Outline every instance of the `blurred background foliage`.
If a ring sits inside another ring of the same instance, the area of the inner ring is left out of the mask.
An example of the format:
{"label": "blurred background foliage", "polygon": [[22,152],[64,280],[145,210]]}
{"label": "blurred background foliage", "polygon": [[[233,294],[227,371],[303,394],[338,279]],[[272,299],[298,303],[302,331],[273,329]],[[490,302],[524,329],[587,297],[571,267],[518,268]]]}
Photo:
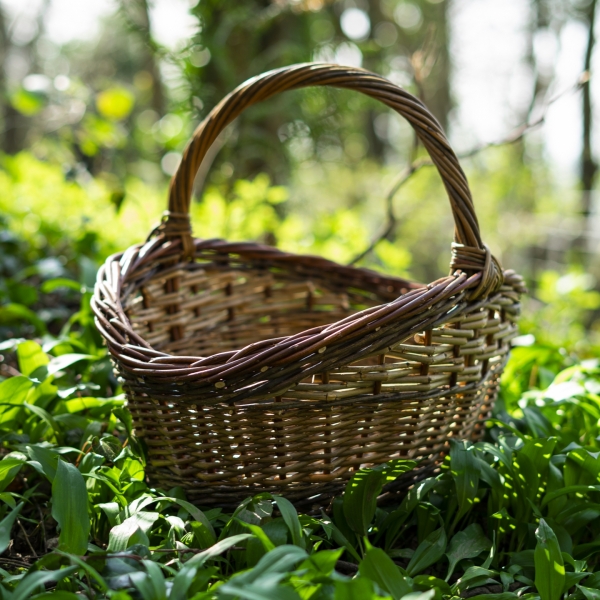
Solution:
{"label": "blurred background foliage", "polygon": [[[45,32],[47,14],[57,0],[38,1],[36,12],[15,14],[8,0],[0,5],[0,324],[0,338],[58,332],[79,302],[74,287],[91,288],[98,264],[108,255],[144,240],[166,206],[167,183],[195,126],[223,96],[247,78],[278,66],[313,60],[359,65],[388,77],[422,99],[452,136],[456,108],[452,46],[458,42],[449,14],[461,10],[460,0],[204,0],[188,3],[196,34],[172,47],[163,46],[154,36],[150,0],[110,0],[114,10],[102,23],[97,37],[57,44]],[[447,273],[453,224],[441,180],[432,168],[421,168],[386,202],[407,164],[425,157],[407,124],[384,107],[358,94],[332,89],[309,89],[285,94],[249,110],[219,137],[198,175],[192,212],[196,236],[260,240],[294,252],[317,253],[340,262],[353,262],[379,234],[381,240],[357,264],[427,282]],[[589,82],[579,86],[582,127],[579,185],[557,179],[539,138],[507,134],[506,142],[476,150],[462,161],[470,182],[485,241],[504,264],[524,274],[533,293],[525,307],[522,344],[543,343],[587,356],[600,346],[598,275],[600,267],[593,241],[595,219],[591,204],[596,167],[591,144],[593,125]],[[521,59],[531,67],[526,109],[514,117],[526,127],[543,116],[555,75],[535,47],[541,35],[558,35],[564,26],[575,21],[589,33],[579,72],[591,70],[596,0],[520,0],[529,15]],[[395,217],[381,236],[391,206]]]}

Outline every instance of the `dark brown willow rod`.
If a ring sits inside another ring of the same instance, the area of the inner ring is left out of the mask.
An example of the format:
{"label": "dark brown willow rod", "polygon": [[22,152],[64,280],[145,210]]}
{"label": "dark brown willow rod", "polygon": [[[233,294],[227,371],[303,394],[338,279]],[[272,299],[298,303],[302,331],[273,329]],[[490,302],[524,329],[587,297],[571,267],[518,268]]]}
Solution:
{"label": "dark brown willow rod", "polygon": [[198,127],[184,152],[180,165],[171,182],[169,194],[169,208],[162,232],[169,238],[182,238],[185,253],[192,254],[192,241],[189,220],[189,210],[194,180],[201,163],[210,147],[220,133],[230,123],[246,108],[284,91],[313,86],[329,86],[354,90],[379,100],[403,116],[411,125],[430,155],[441,176],[449,198],[455,222],[455,243],[475,249],[478,256],[485,248],[481,240],[478,222],[466,177],[439,124],[420,100],[384,78],[362,69],[337,65],[309,63],[291,66],[268,72],[245,82],[223,99],[210,113]]}

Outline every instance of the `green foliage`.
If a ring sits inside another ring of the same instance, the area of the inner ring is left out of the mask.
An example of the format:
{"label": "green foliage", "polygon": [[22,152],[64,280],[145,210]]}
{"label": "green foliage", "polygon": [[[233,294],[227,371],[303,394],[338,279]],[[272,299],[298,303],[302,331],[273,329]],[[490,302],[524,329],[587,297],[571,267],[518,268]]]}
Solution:
{"label": "green foliage", "polygon": [[[85,330],[66,328],[60,336],[41,345],[30,339],[3,343],[5,355],[20,373],[0,383],[2,457],[0,465],[0,547],[12,557],[17,551],[34,561],[30,567],[4,570],[1,591],[7,599],[43,596],[71,599],[77,592],[101,598],[285,598],[451,598],[482,586],[496,586],[498,600],[514,600],[516,587],[528,587],[544,600],[596,598],[600,591],[600,455],[596,450],[600,418],[598,395],[600,372],[595,363],[580,363],[562,370],[544,390],[525,390],[512,412],[490,422],[489,440],[475,444],[453,441],[440,473],[418,483],[394,505],[376,506],[383,485],[415,467],[415,462],[399,460],[354,474],[342,496],[334,501],[331,516],[300,515],[286,498],[264,494],[245,500],[234,513],[196,507],[185,500],[181,489],[162,491],[149,488],[144,478],[145,460],[141,444],[133,436],[117,383],[107,374],[105,353]],[[535,360],[544,364],[546,348],[540,347]],[[53,551],[47,541],[54,538],[58,547]],[[517,351],[512,361],[523,362]]]}

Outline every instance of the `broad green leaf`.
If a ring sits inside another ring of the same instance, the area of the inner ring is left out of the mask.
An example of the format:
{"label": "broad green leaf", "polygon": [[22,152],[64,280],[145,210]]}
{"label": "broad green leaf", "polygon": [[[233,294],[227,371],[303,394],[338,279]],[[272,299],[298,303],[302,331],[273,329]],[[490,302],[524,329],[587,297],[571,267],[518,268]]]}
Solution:
{"label": "broad green leaf", "polygon": [[248,584],[240,585],[234,578],[218,588],[219,598],[234,598],[242,600],[302,600],[296,591],[289,587],[279,585],[278,579],[282,576],[275,578],[270,578],[265,582],[259,581]]}
{"label": "broad green leaf", "polygon": [[252,534],[239,534],[221,540],[211,547],[204,551],[196,555],[187,561],[186,565],[200,567],[207,561],[225,552],[234,546],[252,537]]}
{"label": "broad green leaf", "polygon": [[11,539],[10,534],[15,521],[23,506],[23,503],[20,503],[17,507],[10,512],[0,523],[0,555],[8,548]]}
{"label": "broad green leaf", "polygon": [[600,491],[600,485],[575,485],[571,486],[568,486],[545,495],[541,503],[542,508],[550,502],[555,499],[563,495],[575,493],[596,492]]}
{"label": "broad green leaf", "polygon": [[151,512],[141,511],[128,518],[120,524],[112,528],[109,533],[109,543],[107,549],[110,552],[121,552],[125,550],[134,543],[139,543],[132,539],[139,530],[146,535],[161,515],[156,512]]}
{"label": "broad green leaf", "polygon": [[24,463],[24,461],[17,458],[6,457],[0,461],[0,492],[5,490],[8,485],[12,482]]}
{"label": "broad green leaf", "polygon": [[204,523],[196,521],[192,521],[190,524],[193,534],[197,544],[198,548],[203,549],[209,548],[216,543],[216,536],[210,532]]}
{"label": "broad green leaf", "polygon": [[275,548],[263,556],[258,563],[253,569],[237,575],[233,577],[231,581],[237,584],[247,585],[256,582],[263,576],[277,574],[285,574],[290,570],[298,563],[308,557],[306,551],[296,546],[288,545],[284,545]]}
{"label": "broad green leaf", "polygon": [[73,563],[81,568],[85,572],[87,576],[93,578],[100,590],[104,593],[108,590],[108,586],[103,578],[93,566],[81,558],[72,554],[65,553],[56,549],[55,553],[66,557]]}
{"label": "broad green leaf", "polygon": [[450,469],[456,488],[459,510],[454,520],[455,524],[470,510],[478,493],[480,470],[478,462],[473,451],[465,441],[457,441],[451,438],[450,443]]}
{"label": "broad green leaf", "polygon": [[40,445],[28,445],[27,451],[31,459],[29,462],[41,474],[45,475],[52,484],[56,475],[56,474],[59,457],[55,451]]}
{"label": "broad green leaf", "polygon": [[273,550],[275,546],[260,526],[247,523],[243,522],[238,519],[238,523],[250,531],[262,544],[264,548],[267,552]]}
{"label": "broad green leaf", "polygon": [[188,591],[194,580],[198,571],[197,567],[184,565],[174,578],[173,581],[171,590],[169,594],[169,600],[187,600],[188,596]]}
{"label": "broad green leaf", "polygon": [[[381,598],[381,596],[375,592],[373,583],[367,579],[358,577],[347,581],[335,581],[335,595],[333,596],[334,600],[375,600]],[[424,600],[431,600],[430,597]]]}
{"label": "broad green leaf", "polygon": [[416,591],[418,592],[412,592],[404,596],[402,600],[433,600],[436,596],[436,590],[432,589],[427,591],[422,592]]}
{"label": "broad green leaf", "polygon": [[413,586],[416,590],[425,591],[436,588],[444,595],[452,595],[450,585],[445,581],[431,575],[419,575],[413,578]]}
{"label": "broad green leaf", "polygon": [[20,413],[22,404],[27,397],[30,390],[33,386],[33,382],[29,378],[22,376],[15,376],[7,379],[0,383],[0,427],[9,429],[13,421],[17,418]]}
{"label": "broad green leaf", "polygon": [[290,531],[291,537],[293,544],[302,548],[305,548],[305,541],[302,532],[302,528],[298,518],[298,513],[292,504],[286,499],[282,497],[273,495],[273,499],[276,503],[279,510],[284,520]]}
{"label": "broad green leaf", "polygon": [[129,575],[131,580],[142,596],[143,600],[167,600],[167,592],[166,583],[160,567],[157,563],[150,560],[143,560],[142,563],[146,569],[146,572],[136,572]]}
{"label": "broad green leaf", "polygon": [[586,600],[600,600],[600,590],[582,586],[577,584],[576,587],[582,593]]}
{"label": "broad green leaf", "polygon": [[51,359],[48,365],[48,374],[53,375],[66,369],[77,362],[86,361],[95,361],[99,358],[93,355],[85,354],[65,354]]}
{"label": "broad green leaf", "polygon": [[78,569],[77,565],[54,571],[35,571],[26,575],[20,582],[12,594],[9,600],[30,600],[34,592],[40,588],[43,588],[45,583],[58,582],[73,574]]}
{"label": "broad green leaf", "polygon": [[417,574],[438,561],[445,554],[447,540],[444,528],[441,527],[429,535],[417,548],[406,569],[408,575],[412,576]]}
{"label": "broad green leaf", "polygon": [[41,594],[33,596],[30,600],[81,600],[81,596],[69,591],[61,590],[55,590],[51,592],[45,592]]}
{"label": "broad green leaf", "polygon": [[88,502],[85,482],[82,475],[74,465],[58,460],[56,475],[52,484],[52,516],[58,523],[60,527],[59,544],[58,548],[66,552],[77,555],[86,554],[91,524],[88,512]]}
{"label": "broad green leaf", "polygon": [[534,557],[535,565],[535,584],[538,592],[542,600],[559,600],[562,595],[565,583],[565,573],[564,562],[556,536],[552,530],[542,518],[535,533],[537,540]]}
{"label": "broad green leaf", "polygon": [[452,587],[453,594],[459,594],[469,589],[483,585],[489,581],[493,576],[497,575],[497,571],[492,571],[482,567],[476,566],[471,566]]}
{"label": "broad green leaf", "polygon": [[32,341],[28,340],[19,344],[17,348],[17,356],[19,364],[19,369],[23,375],[29,377],[40,367],[46,366],[51,361],[47,355],[42,349],[40,345]]}
{"label": "broad green leaf", "polygon": [[308,569],[316,571],[318,573],[329,576],[333,572],[337,563],[344,551],[344,547],[339,549],[323,550],[313,553],[299,566],[299,570]]}
{"label": "broad green leaf", "polygon": [[16,504],[15,500],[13,496],[10,492],[0,492],[0,501],[2,501],[6,503],[9,507],[13,509],[16,508]]}
{"label": "broad green leaf", "polygon": [[[439,483],[435,478],[429,478],[415,484],[408,492],[406,496],[403,500],[399,508],[390,513],[380,528],[381,534],[385,533],[385,543],[386,549],[393,547],[403,525],[407,519],[420,503],[424,501],[430,491]],[[375,537],[378,541],[380,533]]]}
{"label": "broad green leaf", "polygon": [[360,575],[374,581],[383,590],[391,594],[394,600],[398,600],[408,593],[412,591],[411,586],[406,579],[401,573],[398,567],[386,553],[379,548],[372,548],[367,551],[364,558],[359,565],[359,571]]}
{"label": "broad green leaf", "polygon": [[464,530],[454,535],[449,544],[446,552],[449,562],[449,569],[445,580],[448,581],[459,561],[465,559],[476,558],[481,553],[490,549],[492,545],[491,541],[485,536],[480,525],[473,523]]}
{"label": "broad green leaf", "polygon": [[417,464],[413,461],[397,459],[371,469],[362,469],[353,475],[346,487],[343,498],[343,512],[350,529],[360,536],[366,535],[375,514],[377,498],[386,482],[393,481],[402,474],[412,470]]}
{"label": "broad green leaf", "polygon": [[566,463],[564,469],[564,478],[566,486],[587,484],[590,485],[597,484],[600,480],[600,457],[599,453],[593,453],[583,448],[575,448],[567,453]]}
{"label": "broad green leaf", "polygon": [[24,402],[23,406],[45,422],[48,428],[53,432],[56,439],[60,441],[62,434],[61,428],[53,416],[44,409],[38,406]]}

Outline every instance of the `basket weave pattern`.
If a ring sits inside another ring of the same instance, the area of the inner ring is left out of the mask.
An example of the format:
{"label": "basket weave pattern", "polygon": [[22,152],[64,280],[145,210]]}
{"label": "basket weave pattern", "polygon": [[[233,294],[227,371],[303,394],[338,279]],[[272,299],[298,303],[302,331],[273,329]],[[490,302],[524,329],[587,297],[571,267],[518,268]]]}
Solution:
{"label": "basket weave pattern", "polygon": [[[419,458],[423,470],[437,463],[447,449],[449,437],[476,439],[496,397],[498,382],[516,330],[520,294],[525,291],[521,277],[503,269],[482,242],[465,176],[437,123],[419,101],[386,80],[362,70],[330,65],[298,65],[253,78],[224,99],[197,129],[172,182],[167,216],[146,243],[109,258],[100,271],[92,304],[99,328],[123,380],[136,433],[147,445],[150,477],[162,487],[183,486],[190,497],[204,504],[229,504],[258,491],[279,492],[296,501],[337,492],[354,470],[398,457]],[[452,274],[426,286],[335,263],[317,257],[288,254],[261,244],[193,239],[188,218],[193,177],[214,138],[245,107],[284,90],[310,85],[331,85],[356,89],[384,101],[409,120],[436,164],[449,195],[456,225],[451,264]]]}

